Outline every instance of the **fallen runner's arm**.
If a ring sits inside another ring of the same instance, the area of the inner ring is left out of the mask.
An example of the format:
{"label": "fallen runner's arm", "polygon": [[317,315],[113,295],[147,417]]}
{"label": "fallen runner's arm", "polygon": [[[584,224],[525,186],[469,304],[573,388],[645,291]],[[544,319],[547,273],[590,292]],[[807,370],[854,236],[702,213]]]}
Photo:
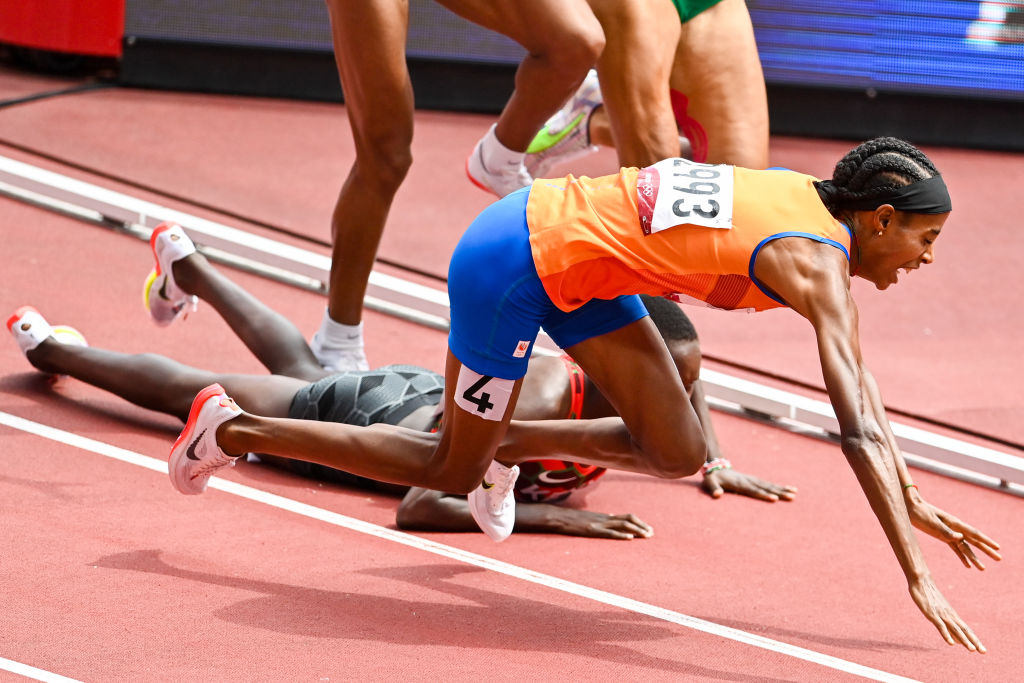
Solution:
{"label": "fallen runner's arm", "polygon": [[[519,532],[536,533],[551,533],[585,537],[619,539],[646,538],[653,534],[651,527],[632,514],[613,515],[543,503],[531,503],[519,502],[516,507],[515,530]],[[471,517],[467,500],[463,497],[413,486],[401,502],[396,517],[396,524],[403,530],[459,532],[479,532],[479,527]]]}

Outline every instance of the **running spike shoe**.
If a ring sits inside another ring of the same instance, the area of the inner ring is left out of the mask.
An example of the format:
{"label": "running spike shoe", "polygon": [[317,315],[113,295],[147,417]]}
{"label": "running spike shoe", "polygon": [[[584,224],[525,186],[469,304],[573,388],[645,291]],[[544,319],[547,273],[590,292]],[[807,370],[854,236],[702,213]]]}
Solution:
{"label": "running spike shoe", "polygon": [[519,474],[519,466],[507,467],[493,460],[488,468],[481,484],[468,495],[468,502],[472,517],[484,533],[497,543],[505,540],[512,532],[515,520],[515,509],[514,486]]}
{"label": "running spike shoe", "polygon": [[166,221],[155,228],[150,238],[150,243],[155,262],[155,268],[146,279],[143,293],[145,305],[155,323],[159,326],[168,326],[178,318],[196,310],[198,301],[196,296],[185,293],[175,282],[172,273],[172,264],[196,251],[194,244],[179,225]]}
{"label": "running spike shoe", "polygon": [[486,166],[484,158],[484,142],[492,133],[494,125],[491,130],[478,142],[466,161],[466,173],[470,181],[480,189],[493,193],[499,197],[503,197],[518,189],[532,184],[533,178],[528,172],[522,160],[501,164],[493,168]]}
{"label": "running spike shoe", "polygon": [[525,167],[533,178],[547,177],[553,167],[587,155],[598,150],[596,146],[591,143],[589,131],[589,121],[593,112],[603,101],[596,71],[591,69],[576,92],[559,111],[554,114],[530,144],[525,157]]}
{"label": "running spike shoe", "polygon": [[192,404],[185,427],[171,449],[168,470],[172,484],[181,494],[196,495],[204,492],[211,476],[222,468],[234,466],[237,457],[227,455],[216,443],[216,431],[221,424],[242,414],[241,410],[219,384],[212,384],[199,392]]}
{"label": "running spike shoe", "polygon": [[23,354],[35,349],[38,345],[51,336],[60,343],[81,346],[88,346],[84,336],[75,328],[65,325],[51,326],[35,308],[30,306],[21,306],[7,319],[7,326]]}

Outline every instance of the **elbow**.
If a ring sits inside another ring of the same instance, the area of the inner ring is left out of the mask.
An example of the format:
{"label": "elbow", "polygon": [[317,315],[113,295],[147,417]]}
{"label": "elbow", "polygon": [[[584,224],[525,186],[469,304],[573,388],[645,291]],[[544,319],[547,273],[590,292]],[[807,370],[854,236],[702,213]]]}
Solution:
{"label": "elbow", "polygon": [[423,526],[421,517],[412,510],[408,509],[401,505],[396,514],[396,518],[395,522],[398,529],[409,531],[418,531],[425,530]]}
{"label": "elbow", "polygon": [[870,465],[881,460],[884,453],[885,439],[881,431],[877,429],[860,429],[852,432],[844,432],[841,436],[841,450],[848,461],[853,465],[860,463]]}
{"label": "elbow", "polygon": [[440,494],[431,490],[412,487],[401,502],[396,513],[396,524],[399,529],[410,531],[419,530],[428,530],[424,520],[429,520],[434,514],[434,507],[436,499]]}
{"label": "elbow", "polygon": [[398,529],[408,531],[415,531],[422,530],[418,522],[419,522],[418,518],[411,514],[408,510],[404,510],[400,507],[396,514],[396,525]]}

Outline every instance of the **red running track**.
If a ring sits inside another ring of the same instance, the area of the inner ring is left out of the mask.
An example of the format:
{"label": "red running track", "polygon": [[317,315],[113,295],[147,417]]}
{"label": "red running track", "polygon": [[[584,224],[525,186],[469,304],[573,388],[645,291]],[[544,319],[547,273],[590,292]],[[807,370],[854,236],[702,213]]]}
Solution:
{"label": "red running track", "polygon": [[[27,430],[48,426],[161,461],[181,425],[71,380],[47,384],[10,343],[0,346],[0,413],[28,422],[1,427],[0,534],[5,540],[0,657],[80,680],[208,680],[523,679],[638,680],[846,680],[855,675],[679,624],[683,614],[884,672],[930,681],[1014,680],[1023,650],[1018,632],[1022,594],[1017,546],[1022,499],[918,471],[914,475],[928,499],[974,522],[1004,544],[1007,558],[982,574],[963,569],[948,550],[929,538],[921,542],[941,588],[990,648],[984,658],[945,646],[913,606],[884,538],[836,447],[717,413],[714,418],[725,451],[741,469],[801,487],[795,503],[771,505],[732,497],[712,502],[691,481],[671,482],[612,472],[585,501],[592,509],[633,512],[656,527],[652,540],[616,542],[520,534],[497,546],[479,534],[414,536],[455,549],[442,556],[218,490],[194,499],[175,494],[164,474],[94,452],[95,443],[66,444]],[[347,136],[342,106],[112,90],[0,109],[1,154],[97,180],[44,154],[189,198],[172,204],[196,214],[199,201],[322,238],[334,193],[345,168]],[[31,302],[53,321],[76,325],[95,345],[136,352],[156,351],[218,369],[257,372],[257,366],[208,308],[168,331],[147,321],[138,293],[151,259],[145,243],[0,197],[0,227],[6,251],[0,311]],[[963,382],[956,369],[976,362],[949,352],[964,343],[945,316],[980,315],[1010,330],[1013,323],[943,301],[941,283],[961,271],[939,271],[941,261],[884,298],[911,299],[909,310],[863,307],[888,324],[868,326],[883,342],[869,351],[873,369],[892,355],[920,362],[899,370],[912,380],[886,383],[912,408],[981,419],[970,423],[982,431],[999,410],[1019,411],[1019,400],[972,404],[985,391],[1002,396],[1015,368],[991,379],[975,373]],[[424,113],[418,118],[417,161],[386,237],[384,256],[439,273],[461,227],[488,199],[463,180],[457,159],[479,134],[486,117]],[[239,466],[224,479],[393,530],[394,499],[307,482],[260,466]],[[782,317],[751,334],[708,319],[697,322],[708,351],[743,361],[751,339],[798,379],[815,371],[801,365]],[[374,365],[398,361],[440,367],[444,335],[371,313],[366,323]],[[450,556],[466,551],[663,609],[658,618],[477,566]],[[234,276],[309,332],[319,321],[323,298],[243,274]],[[955,177],[969,179],[971,163],[1010,167],[1014,158],[942,150]],[[778,155],[824,156],[845,144],[783,140]],[[972,324],[983,365],[1006,355]],[[1,73],[0,82],[47,89],[18,74]],[[935,348],[909,333],[932,324]]]}

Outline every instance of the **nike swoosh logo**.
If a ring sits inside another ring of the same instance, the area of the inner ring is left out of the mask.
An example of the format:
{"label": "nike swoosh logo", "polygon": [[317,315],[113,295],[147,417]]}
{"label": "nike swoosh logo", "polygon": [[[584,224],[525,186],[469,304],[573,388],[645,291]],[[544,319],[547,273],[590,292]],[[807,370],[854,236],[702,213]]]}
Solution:
{"label": "nike swoosh logo", "polygon": [[544,151],[552,147],[557,144],[569,134],[582,120],[586,113],[582,111],[572,122],[556,134],[553,134],[547,126],[539,132],[531,143],[527,150],[526,154],[536,154]]}
{"label": "nike swoosh logo", "polygon": [[195,454],[195,449],[199,442],[205,434],[206,430],[204,429],[192,442],[186,450],[186,454],[187,458],[197,461],[201,459]]}
{"label": "nike swoosh logo", "polygon": [[481,485],[483,489],[488,490],[494,487],[494,483],[489,483],[485,480],[483,480]]}

